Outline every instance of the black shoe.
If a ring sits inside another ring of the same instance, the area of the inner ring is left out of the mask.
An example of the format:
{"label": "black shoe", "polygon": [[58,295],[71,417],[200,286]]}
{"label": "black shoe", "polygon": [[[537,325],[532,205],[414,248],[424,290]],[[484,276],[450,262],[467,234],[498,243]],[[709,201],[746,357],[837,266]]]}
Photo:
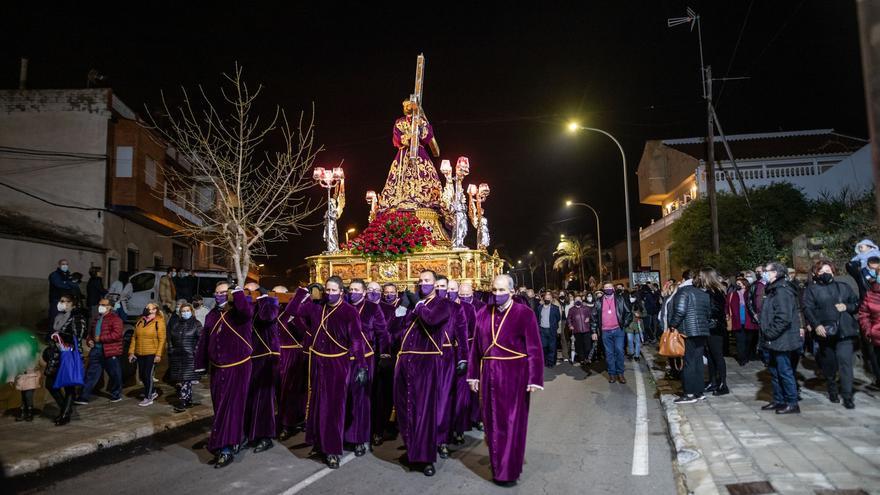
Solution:
{"label": "black shoe", "polygon": [[26,409],[27,411],[27,407],[21,406],[19,415],[15,417],[15,422],[20,422],[25,420],[27,414]]}
{"label": "black shoe", "polygon": [[429,477],[433,476],[436,472],[435,468],[433,463],[427,463],[423,468],[423,473],[424,475]]}
{"label": "black shoe", "polygon": [[328,455],[326,461],[327,465],[329,469],[338,469],[340,465],[339,457],[336,455]]}
{"label": "black shoe", "polygon": [[384,440],[383,441],[383,436],[378,434],[374,434],[372,437],[372,445],[375,446],[379,446],[383,444]]}
{"label": "black shoe", "polygon": [[477,422],[474,427],[475,427],[476,430],[482,432],[484,431],[484,424],[481,420],[480,422]]}
{"label": "black shoe", "polygon": [[447,445],[442,443],[438,449],[438,456],[442,459],[447,459],[449,456],[449,450]]}
{"label": "black shoe", "polygon": [[835,403],[840,403],[840,399],[837,393],[829,393],[829,398],[830,402]]}
{"label": "black shoe", "polygon": [[855,407],[854,402],[852,398],[846,399],[847,398],[843,399],[843,404],[846,409],[854,409]]}
{"label": "black shoe", "polygon": [[464,443],[464,437],[463,433],[454,433],[453,436],[453,440],[454,444],[459,445],[465,444]]}
{"label": "black shoe", "polygon": [[691,395],[685,395],[675,399],[673,402],[676,404],[692,404],[697,402],[700,400],[698,397]]}
{"label": "black shoe", "polygon": [[800,410],[798,405],[790,406],[792,405],[788,405],[784,407],[776,410],[776,414],[799,414]]}
{"label": "black shoe", "polygon": [[366,448],[364,444],[359,444],[354,447],[354,453],[356,457],[360,457],[365,455],[366,453]]}
{"label": "black shoe", "polygon": [[233,447],[233,454],[237,454],[246,449],[248,445],[248,440],[245,438],[238,444]]}
{"label": "black shoe", "polygon": [[761,410],[769,411],[770,410],[778,410],[786,407],[786,405],[782,404],[777,404],[773,402],[771,402],[761,407]]}
{"label": "black shoe", "polygon": [[294,433],[289,429],[285,427],[281,431],[278,436],[278,440],[280,441],[284,441],[290,438]]}
{"label": "black shoe", "polygon": [[217,469],[225,467],[232,463],[234,459],[234,455],[230,453],[222,453],[217,456],[214,464],[214,468]]}
{"label": "black shoe", "polygon": [[705,392],[713,392],[719,387],[714,383],[709,383],[709,384],[705,386],[704,391]]}
{"label": "black shoe", "polygon": [[516,485],[518,483],[515,481],[502,481],[494,479],[493,478],[493,483],[498,486],[501,487],[512,487]]}
{"label": "black shoe", "polygon": [[271,439],[267,438],[263,438],[257,443],[253,450],[254,453],[260,453],[272,448],[274,444]]}
{"label": "black shoe", "polygon": [[24,421],[27,422],[32,422],[34,417],[33,412],[33,407],[28,407],[25,414]]}
{"label": "black shoe", "polygon": [[714,396],[721,396],[729,394],[730,392],[729,388],[725,385],[722,385],[716,389],[713,393]]}

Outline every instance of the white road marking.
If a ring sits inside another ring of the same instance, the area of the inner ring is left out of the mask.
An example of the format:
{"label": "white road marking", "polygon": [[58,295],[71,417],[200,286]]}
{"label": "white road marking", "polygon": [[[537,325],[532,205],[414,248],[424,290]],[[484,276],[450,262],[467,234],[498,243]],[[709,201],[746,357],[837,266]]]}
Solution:
{"label": "white road marking", "polygon": [[647,476],[649,472],[648,426],[647,407],[646,391],[640,362],[636,362],[634,367],[637,396],[635,430],[631,475],[635,476]]}
{"label": "white road marking", "polygon": [[[335,471],[327,467],[315,473],[284,491],[279,495],[293,495],[298,493],[307,487],[313,484],[319,480]],[[340,467],[355,458],[353,453],[349,453],[340,459]]]}

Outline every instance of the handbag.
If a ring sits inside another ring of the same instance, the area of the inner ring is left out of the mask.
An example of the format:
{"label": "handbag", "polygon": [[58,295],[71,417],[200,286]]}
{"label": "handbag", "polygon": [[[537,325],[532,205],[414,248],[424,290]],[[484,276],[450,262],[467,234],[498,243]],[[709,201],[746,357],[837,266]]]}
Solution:
{"label": "handbag", "polygon": [[676,330],[667,329],[663,333],[660,340],[659,351],[659,355],[666,357],[683,357],[685,353],[685,347],[684,336]]}
{"label": "handbag", "polygon": [[59,367],[53,385],[54,389],[72,386],[82,386],[84,383],[84,374],[82,358],[79,350],[78,339],[74,337],[72,347],[68,346],[62,346],[60,353],[60,358]]}

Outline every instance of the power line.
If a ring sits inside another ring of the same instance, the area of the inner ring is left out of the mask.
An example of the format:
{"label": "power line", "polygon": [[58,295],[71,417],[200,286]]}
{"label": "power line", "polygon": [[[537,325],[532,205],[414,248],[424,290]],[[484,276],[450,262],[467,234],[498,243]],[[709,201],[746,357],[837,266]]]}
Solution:
{"label": "power line", "polygon": [[0,181],[0,185],[42,202],[56,207],[86,211],[110,212],[111,211],[105,208],[84,207],[72,205],[67,205],[51,201],[23,190],[19,188]]}
{"label": "power line", "polygon": [[733,51],[724,77],[725,78],[722,82],[716,102],[716,108],[720,103],[727,80],[725,79],[730,76],[730,72],[734,63],[745,29],[747,25],[754,2],[754,0],[751,0],[746,13]]}

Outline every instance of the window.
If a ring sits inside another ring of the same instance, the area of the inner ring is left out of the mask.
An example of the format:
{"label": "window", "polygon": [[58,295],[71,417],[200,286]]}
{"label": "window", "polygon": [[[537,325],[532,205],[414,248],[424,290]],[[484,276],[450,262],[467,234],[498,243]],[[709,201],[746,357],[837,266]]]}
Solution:
{"label": "window", "polygon": [[651,255],[649,259],[650,259],[650,267],[652,270],[659,271],[660,269],[660,255],[658,252],[657,254]]}
{"label": "window", "polygon": [[213,209],[214,199],[213,189],[209,186],[199,186],[195,189],[196,199],[196,203],[199,209],[204,212],[208,212]]}
{"label": "window", "polygon": [[163,266],[163,257],[160,255],[154,255],[153,267],[157,269]]}
{"label": "window", "polygon": [[156,190],[158,184],[157,171],[157,164],[155,160],[148,156],[145,158],[145,162],[144,175],[146,184],[152,188]]}
{"label": "window", "polygon": [[115,159],[116,165],[116,177],[121,178],[132,178],[132,170],[133,148],[129,146],[118,146],[116,149],[116,155]]}
{"label": "window", "polygon": [[142,273],[135,276],[130,279],[134,292],[138,292],[147,291],[153,290],[155,284],[155,280],[156,276],[152,273]]}
{"label": "window", "polygon": [[218,265],[225,266],[227,262],[226,254],[223,250],[213,245],[211,249],[212,251],[212,264]]}
{"label": "window", "polygon": [[190,265],[189,260],[189,248],[175,243],[172,246],[172,262],[173,266],[181,268],[185,268]]}
{"label": "window", "polygon": [[131,274],[138,271],[139,261],[139,253],[137,249],[128,248],[126,255],[126,270]]}

